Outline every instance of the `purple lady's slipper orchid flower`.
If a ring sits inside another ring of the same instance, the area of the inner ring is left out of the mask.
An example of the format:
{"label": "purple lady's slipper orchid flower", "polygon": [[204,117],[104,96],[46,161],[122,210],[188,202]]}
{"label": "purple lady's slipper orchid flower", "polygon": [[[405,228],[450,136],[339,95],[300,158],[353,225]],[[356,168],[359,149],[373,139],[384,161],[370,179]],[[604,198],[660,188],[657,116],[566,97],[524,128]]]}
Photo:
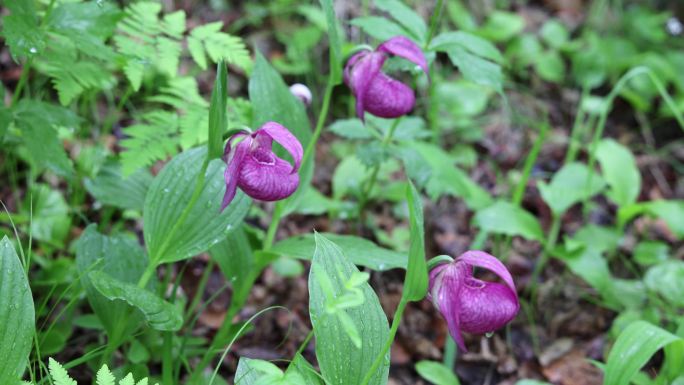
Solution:
{"label": "purple lady's slipper orchid flower", "polygon": [[415,98],[414,91],[407,85],[386,75],[381,70],[388,55],[395,55],[406,59],[416,64],[427,74],[428,70],[427,62],[421,48],[405,36],[396,36],[384,42],[374,51],[365,51],[357,53],[350,58],[345,66],[344,75],[345,82],[350,88],[356,99],[356,109],[358,117],[363,120],[365,111],[382,118],[396,118],[406,114],[412,110],[415,104]]}
{"label": "purple lady's slipper orchid flower", "polygon": [[[264,201],[274,201],[286,198],[295,192],[299,183],[299,177],[297,173],[303,157],[303,148],[298,139],[283,126],[274,122],[267,122],[261,128],[250,134],[246,132],[236,134],[228,141],[224,153],[224,159],[228,165],[224,174],[226,185],[226,190],[221,208],[222,212],[234,198],[238,187],[252,198]],[[290,154],[294,160],[294,166],[275,155],[272,149],[273,139],[283,146]],[[239,138],[244,139],[233,147],[233,141]]]}
{"label": "purple lady's slipper orchid flower", "polygon": [[[517,315],[520,305],[512,277],[504,265],[496,258],[484,252],[478,251],[467,251],[451,263],[441,264],[431,270],[428,296],[439,310],[447,321],[450,334],[463,351],[467,351],[461,332],[480,334],[492,332],[502,327],[513,319]],[[504,284],[479,280],[473,276],[473,267],[480,267],[491,271],[503,280]]]}

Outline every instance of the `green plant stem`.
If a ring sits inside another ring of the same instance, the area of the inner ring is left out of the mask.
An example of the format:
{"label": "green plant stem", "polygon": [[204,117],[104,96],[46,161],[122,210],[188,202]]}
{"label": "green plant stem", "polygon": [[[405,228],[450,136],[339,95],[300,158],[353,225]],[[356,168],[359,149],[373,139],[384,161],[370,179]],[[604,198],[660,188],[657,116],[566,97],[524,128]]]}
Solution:
{"label": "green plant stem", "polygon": [[173,384],[174,367],[173,360],[173,332],[163,332],[163,345],[162,368],[162,378],[164,384]]}
{"label": "green plant stem", "polygon": [[428,33],[426,41],[426,46],[423,48],[427,48],[431,42],[432,39],[437,31],[438,26],[441,19],[443,7],[443,0],[438,0],[431,18],[430,21],[430,27]]}
{"label": "green plant stem", "polygon": [[448,333],[445,344],[445,348],[443,360],[444,365],[451,370],[454,370],[457,356],[457,346],[455,340]]}
{"label": "green plant stem", "polygon": [[154,263],[150,260],[142,275],[138,283],[138,288],[142,288],[146,287],[153,274],[156,273],[156,269],[158,265]]}
{"label": "green plant stem", "polygon": [[589,91],[588,87],[584,87],[582,91],[582,95],[580,99],[572,129],[564,162],[566,164],[573,162],[576,158],[577,154],[579,150],[579,146],[580,136],[583,130],[584,125],[582,123],[584,119],[585,115],[584,110],[582,106],[583,101],[589,96]]}
{"label": "green plant stem", "polygon": [[539,277],[549,259],[550,255],[556,244],[560,232],[561,222],[561,214],[553,214],[552,224],[548,234],[546,244],[542,253],[533,271],[531,278],[530,293],[533,298],[536,291]]}
{"label": "green plant stem", "polygon": [[532,147],[527,158],[526,158],[522,175],[520,180],[514,192],[512,201],[515,205],[520,206],[524,196],[525,189],[531,174],[532,169],[537,159],[549,128],[548,119],[547,119],[539,125],[539,134]]}
{"label": "green plant stem", "polygon": [[[322,132],[323,126],[327,117],[328,112],[330,105],[333,90],[335,85],[331,79],[329,79],[324,93],[323,102],[313,134],[304,151],[302,162],[302,169],[309,167],[308,163],[313,161],[313,155],[315,151],[316,144]],[[276,204],[263,244],[263,250],[268,250],[272,247],[279,224],[282,219],[282,215],[284,211],[282,200]]]}
{"label": "green plant stem", "polygon": [[19,80],[12,97],[11,104],[13,108],[19,100],[24,87],[28,79],[28,75],[31,69],[33,59],[31,56],[27,61],[22,70]]}
{"label": "green plant stem", "polygon": [[[675,117],[682,130],[684,130],[684,117],[674,101],[658,78],[649,67],[635,67],[627,72],[620,78],[606,98],[606,104],[601,112],[597,126],[590,147],[589,160],[588,164],[589,172],[585,189],[589,190],[591,185],[594,172],[594,167],[596,160],[596,151],[606,125],[607,118],[615,99],[629,80],[640,75],[646,74],[654,85],[663,99],[666,103]],[[586,207],[589,198],[587,193],[587,197],[583,201],[584,212],[587,213]]]}
{"label": "green plant stem", "polygon": [[263,245],[263,250],[269,250],[272,246],[274,242],[276,233],[280,222],[282,218],[283,207],[281,203],[276,203],[274,210],[272,214],[271,221],[267,230]]}
{"label": "green plant stem", "polygon": [[[382,163],[375,165],[371,173],[370,179],[368,181],[364,186],[359,207],[361,212],[368,200],[368,197],[372,190],[376,182],[377,177]],[[384,152],[391,141],[393,134],[402,118],[396,118],[393,123],[383,139],[381,143],[381,148],[383,152]]]}
{"label": "green plant stem", "polygon": [[406,306],[408,302],[403,296],[394,315],[390,331],[390,334],[382,349],[365,375],[360,385],[367,385],[378,369],[384,360],[394,340]]}

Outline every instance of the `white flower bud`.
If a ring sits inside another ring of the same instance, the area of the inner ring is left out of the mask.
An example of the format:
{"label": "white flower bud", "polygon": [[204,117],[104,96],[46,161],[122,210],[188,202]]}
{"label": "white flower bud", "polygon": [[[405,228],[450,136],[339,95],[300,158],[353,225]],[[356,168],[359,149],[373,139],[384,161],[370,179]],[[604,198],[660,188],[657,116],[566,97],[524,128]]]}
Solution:
{"label": "white flower bud", "polygon": [[305,105],[310,106],[312,99],[312,94],[310,90],[305,84],[296,83],[290,86],[290,92],[295,96],[301,100]]}

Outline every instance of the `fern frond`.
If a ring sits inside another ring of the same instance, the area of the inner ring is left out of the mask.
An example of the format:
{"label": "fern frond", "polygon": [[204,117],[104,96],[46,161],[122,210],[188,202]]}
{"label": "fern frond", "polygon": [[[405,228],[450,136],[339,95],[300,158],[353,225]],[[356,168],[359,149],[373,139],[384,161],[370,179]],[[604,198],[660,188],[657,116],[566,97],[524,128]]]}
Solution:
{"label": "fern frond", "polygon": [[202,69],[206,69],[207,65],[205,52],[213,62],[217,62],[222,59],[245,70],[251,69],[252,60],[244,42],[241,38],[222,32],[223,22],[214,22],[194,28],[190,33],[188,40],[188,47],[194,60]]}
{"label": "fern frond", "polygon": [[105,363],[100,369],[97,373],[96,381],[97,379],[97,385],[115,385],[116,380],[114,376]]}
{"label": "fern frond", "polygon": [[52,358],[49,358],[49,368],[50,374],[55,384],[56,385],[77,385],[76,381],[70,377],[64,367]]}
{"label": "fern frond", "polygon": [[134,379],[131,373],[129,373],[126,377],[119,382],[119,385],[135,385]]}
{"label": "fern frond", "polygon": [[178,139],[177,140],[178,126],[178,117],[176,113],[160,110],[156,110],[143,115],[143,123],[137,124],[129,127],[123,132],[130,137],[124,140],[120,143],[126,150],[121,154],[122,170],[124,176],[128,176],[140,168],[150,165],[156,161],[165,159],[177,153]]}
{"label": "fern frond", "polygon": [[161,72],[170,78],[176,77],[182,49],[181,41],[185,31],[186,17],[184,11],[179,11],[165,15],[160,21],[161,4],[154,2],[142,2],[132,3],[125,10],[126,17],[119,22],[117,35],[113,39],[118,51],[126,57],[126,63],[124,67],[124,72],[135,91],[139,89],[146,68],[145,63],[151,63]]}

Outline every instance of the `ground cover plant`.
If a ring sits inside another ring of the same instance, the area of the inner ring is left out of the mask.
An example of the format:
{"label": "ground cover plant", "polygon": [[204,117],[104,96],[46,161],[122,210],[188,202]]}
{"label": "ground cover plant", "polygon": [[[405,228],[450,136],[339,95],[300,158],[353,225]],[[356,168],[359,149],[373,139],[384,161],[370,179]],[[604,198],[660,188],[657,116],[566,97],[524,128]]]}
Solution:
{"label": "ground cover plant", "polygon": [[216,1],[7,0],[1,7],[0,204],[0,384],[197,385],[242,384],[372,385],[399,384],[684,384],[684,73],[683,8],[666,2],[597,0],[592,2],[336,0]]}

